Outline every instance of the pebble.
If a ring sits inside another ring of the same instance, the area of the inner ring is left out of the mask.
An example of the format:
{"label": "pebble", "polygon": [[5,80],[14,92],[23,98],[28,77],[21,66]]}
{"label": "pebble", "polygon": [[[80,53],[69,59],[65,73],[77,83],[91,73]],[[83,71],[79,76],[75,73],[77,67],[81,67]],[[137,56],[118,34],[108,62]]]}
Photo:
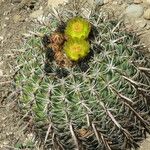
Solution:
{"label": "pebble", "polygon": [[54,0],[56,1],[52,0],[48,0],[47,5],[49,7],[53,6],[51,7],[57,7],[59,4],[68,2],[68,0]]}
{"label": "pebble", "polygon": [[11,0],[11,3],[21,3],[22,0]]}
{"label": "pebble", "polygon": [[112,2],[112,0],[104,0],[104,4],[106,4],[110,2]]}
{"label": "pebble", "polygon": [[112,1],[113,0],[87,0],[88,3],[92,5],[95,4],[101,6],[108,3]]}
{"label": "pebble", "polygon": [[0,69],[0,76],[3,76],[3,70]]}
{"label": "pebble", "polygon": [[147,23],[146,29],[149,30],[150,30],[150,25],[148,24]]}
{"label": "pebble", "polygon": [[3,36],[0,36],[0,41],[1,41],[5,38]]}
{"label": "pebble", "polygon": [[132,0],[127,0],[127,4],[131,4],[135,1]]}
{"label": "pebble", "polygon": [[5,145],[9,145],[9,141],[4,141],[3,143],[4,147]]}
{"label": "pebble", "polygon": [[110,0],[95,0],[95,4],[102,5],[106,4],[112,1]]}
{"label": "pebble", "polygon": [[17,13],[13,18],[14,22],[16,23],[20,21],[21,21],[21,15],[17,15]]}
{"label": "pebble", "polygon": [[136,4],[139,4],[143,2],[142,0],[134,0],[135,5]]}
{"label": "pebble", "polygon": [[150,0],[143,0],[143,3],[150,4]]}
{"label": "pebble", "polygon": [[150,20],[150,8],[148,9],[144,12],[144,13],[143,17],[148,20]]}
{"label": "pebble", "polygon": [[4,63],[0,57],[0,68]]}
{"label": "pebble", "polygon": [[5,17],[5,20],[9,20],[9,17]]}
{"label": "pebble", "polygon": [[30,18],[34,18],[35,19],[43,15],[43,11],[44,10],[41,9],[37,10],[33,12],[30,14]]}
{"label": "pebble", "polygon": [[102,5],[104,4],[104,0],[95,0],[95,4]]}
{"label": "pebble", "polygon": [[146,20],[142,19],[139,19],[134,22],[138,25],[135,25],[139,28],[144,28],[147,24]]}
{"label": "pebble", "polygon": [[125,13],[127,17],[133,18],[137,18],[142,16],[144,11],[144,9],[141,5],[133,4],[131,5],[130,5],[126,8]]}

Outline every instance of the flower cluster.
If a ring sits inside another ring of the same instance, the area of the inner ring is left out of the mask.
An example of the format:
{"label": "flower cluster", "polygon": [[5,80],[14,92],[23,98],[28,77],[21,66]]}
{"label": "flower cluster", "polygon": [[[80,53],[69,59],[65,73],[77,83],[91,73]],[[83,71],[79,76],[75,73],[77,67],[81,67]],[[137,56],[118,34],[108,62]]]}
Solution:
{"label": "flower cluster", "polygon": [[80,59],[84,58],[90,51],[90,45],[88,39],[87,41],[91,28],[91,26],[89,22],[85,19],[81,17],[74,17],[68,21],[67,26],[65,30],[65,35],[67,39],[67,40],[64,45],[64,50],[68,58],[74,61],[78,61]]}

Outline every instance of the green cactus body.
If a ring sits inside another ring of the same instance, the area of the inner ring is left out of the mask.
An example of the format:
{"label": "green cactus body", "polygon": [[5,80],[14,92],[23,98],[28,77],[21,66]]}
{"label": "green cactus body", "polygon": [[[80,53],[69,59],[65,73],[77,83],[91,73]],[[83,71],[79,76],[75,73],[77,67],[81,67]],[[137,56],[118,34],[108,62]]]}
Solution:
{"label": "green cactus body", "polygon": [[[125,149],[129,147],[137,147],[136,141],[137,141],[139,137],[143,138],[143,131],[149,131],[147,120],[147,115],[141,115],[149,111],[148,101],[150,86],[150,71],[149,73],[150,64],[149,60],[142,54],[138,51],[135,42],[137,42],[137,38],[125,31],[119,26],[113,22],[104,20],[100,22],[95,26],[96,30],[92,32],[99,33],[90,40],[91,44],[91,48],[94,54],[92,58],[88,61],[89,69],[83,73],[77,65],[72,68],[65,68],[69,72],[68,76],[59,79],[55,71],[58,67],[55,62],[52,62],[50,66],[54,72],[47,75],[44,70],[45,56],[43,52],[36,46],[41,44],[41,39],[32,37],[28,42],[29,48],[20,56],[18,56],[18,65],[22,64],[20,69],[15,77],[16,88],[21,90],[19,100],[21,109],[24,114],[28,114],[34,120],[37,131],[40,138],[46,140],[45,149],[51,148],[54,149],[64,149],[68,150],[73,149],[86,149],[90,150],[109,149]],[[92,133],[87,136],[81,136],[80,129],[83,129],[89,133]],[[94,18],[91,13],[91,20],[94,24],[99,16],[94,15]]]}

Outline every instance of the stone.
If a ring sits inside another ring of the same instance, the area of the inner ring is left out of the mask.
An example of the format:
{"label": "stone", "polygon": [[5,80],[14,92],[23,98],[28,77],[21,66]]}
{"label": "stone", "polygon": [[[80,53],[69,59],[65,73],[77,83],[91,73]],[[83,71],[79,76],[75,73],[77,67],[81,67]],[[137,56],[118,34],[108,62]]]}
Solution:
{"label": "stone", "polygon": [[137,18],[142,16],[144,11],[144,10],[143,6],[135,4],[131,4],[133,5],[129,5],[126,9],[124,13],[127,17],[132,18]]}
{"label": "stone", "polygon": [[22,0],[11,0],[11,3],[21,3]]}
{"label": "stone", "polygon": [[5,20],[9,20],[9,17],[5,17]]}
{"label": "stone", "polygon": [[136,4],[139,4],[143,2],[142,0],[134,0],[135,5]]}
{"label": "stone", "polygon": [[[4,40],[4,37],[2,36],[0,36],[0,41]],[[0,60],[1,60],[1,59],[0,58]]]}
{"label": "stone", "polygon": [[56,1],[52,0],[48,0],[47,5],[49,7],[57,7],[59,4],[64,3],[69,1],[67,0],[54,0]]}
{"label": "stone", "polygon": [[150,8],[148,9],[144,12],[144,13],[143,17],[148,20],[150,20]]}
{"label": "stone", "polygon": [[139,19],[135,21],[136,25],[138,28],[142,28],[146,27],[147,23],[144,19]]}
{"label": "stone", "polygon": [[3,70],[0,69],[0,76],[3,76]]}
{"label": "stone", "polygon": [[102,5],[104,5],[104,0],[95,0],[95,4]]}
{"label": "stone", "polygon": [[101,6],[110,2],[112,2],[112,0],[87,0],[87,1],[90,5],[97,4],[95,5],[99,4],[97,5]]}
{"label": "stone", "polygon": [[127,0],[127,4],[131,4],[135,1],[132,0]]}
{"label": "stone", "polygon": [[33,12],[30,14],[30,18],[36,19],[41,16],[42,16],[44,12],[42,11],[44,10],[40,9],[38,10],[37,10]]}
{"label": "stone", "polygon": [[150,0],[143,0],[143,3],[149,4],[150,6]]}
{"label": "stone", "polygon": [[94,0],[95,4],[102,5],[106,4],[112,1],[113,0],[95,0],[95,2]]}
{"label": "stone", "polygon": [[13,20],[15,23],[16,23],[22,20],[21,17],[21,15],[16,15],[18,14],[14,15]]}
{"label": "stone", "polygon": [[146,29],[149,30],[150,30],[150,24],[147,24]]}

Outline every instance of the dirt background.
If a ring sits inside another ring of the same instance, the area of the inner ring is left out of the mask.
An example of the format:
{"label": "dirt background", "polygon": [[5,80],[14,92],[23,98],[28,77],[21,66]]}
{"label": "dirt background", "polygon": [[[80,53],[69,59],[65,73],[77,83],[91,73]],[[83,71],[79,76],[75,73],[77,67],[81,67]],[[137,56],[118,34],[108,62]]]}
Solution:
{"label": "dirt background", "polygon": [[[35,137],[31,134],[23,135],[22,131],[25,126],[19,126],[17,118],[17,113],[15,113],[14,108],[15,102],[8,103],[7,101],[1,101],[3,96],[10,89],[9,84],[11,80],[11,63],[13,63],[13,52],[21,49],[21,45],[24,44],[22,38],[28,32],[35,28],[37,19],[47,12],[51,6],[56,7],[60,3],[64,2],[66,0],[0,0],[0,102],[1,100],[0,107],[0,150],[16,150],[22,145],[29,145],[33,148],[21,148],[25,150],[32,149],[39,149],[37,145],[37,147],[32,144],[32,141]],[[139,26],[139,23],[131,22],[127,21],[127,27],[133,30],[139,34],[141,39],[141,43],[144,43],[146,47],[150,50],[150,31],[147,26],[147,28]],[[116,16],[121,18],[123,12],[128,4],[120,0],[112,0],[108,1],[105,5],[103,5],[104,9],[110,10],[110,14],[114,14]],[[139,150],[150,150],[150,137],[142,142]],[[147,23],[147,25],[150,25],[150,21],[146,23]],[[11,101],[12,96],[9,100]]]}

